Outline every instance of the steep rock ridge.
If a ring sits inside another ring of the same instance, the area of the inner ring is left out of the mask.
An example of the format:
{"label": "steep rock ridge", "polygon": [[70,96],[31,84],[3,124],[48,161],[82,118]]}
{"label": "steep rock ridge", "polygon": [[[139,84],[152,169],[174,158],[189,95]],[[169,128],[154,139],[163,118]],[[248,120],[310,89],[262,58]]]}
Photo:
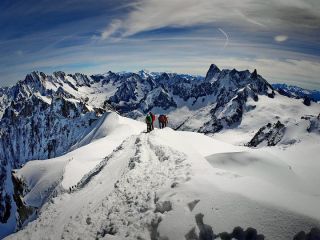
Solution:
{"label": "steep rock ridge", "polygon": [[[274,92],[272,86],[267,81],[257,74],[256,69],[252,74],[248,71],[226,70],[218,71],[216,67],[211,66],[213,73],[208,72],[206,76],[216,76],[211,79],[207,77],[205,82],[197,86],[203,87],[200,97],[205,96],[212,95],[214,100],[207,109],[208,114],[210,115],[209,120],[202,124],[197,131],[205,133],[214,133],[219,131],[224,128],[234,127],[241,123],[242,117],[244,112],[252,110],[256,106],[246,105],[248,98],[252,98],[256,103],[259,99],[258,95],[265,95],[271,98],[274,98]],[[192,129],[190,125],[191,121],[187,121],[178,128],[180,129]],[[196,92],[193,89],[192,92]]]}
{"label": "steep rock ridge", "polygon": [[[247,99],[251,98],[258,102],[260,94],[273,98],[275,94],[271,85],[255,71],[251,73],[247,70],[246,71],[228,70],[220,70],[216,65],[212,64],[205,78],[180,74],[168,73],[162,73],[152,74],[144,72],[139,74],[131,73],[115,73],[109,72],[105,75],[93,76],[92,77],[103,84],[108,84],[116,87],[116,91],[104,102],[109,104],[120,113],[126,116],[141,119],[148,111],[152,111],[158,114],[165,113],[169,115],[173,114],[176,109],[185,108],[190,109],[189,114],[182,116],[178,119],[174,117],[175,121],[170,123],[176,129],[198,131],[206,133],[213,133],[219,131],[224,128],[234,127],[241,122],[242,116],[245,111],[250,111],[255,106],[246,106]],[[195,126],[191,125],[196,115],[205,113],[208,119]]]}

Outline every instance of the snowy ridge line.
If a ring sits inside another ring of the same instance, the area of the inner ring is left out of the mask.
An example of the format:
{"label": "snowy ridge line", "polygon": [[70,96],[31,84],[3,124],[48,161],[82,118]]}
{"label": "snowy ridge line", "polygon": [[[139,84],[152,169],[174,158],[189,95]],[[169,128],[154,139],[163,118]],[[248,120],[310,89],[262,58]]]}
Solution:
{"label": "snowy ridge line", "polygon": [[75,159],[72,157],[69,159],[68,159],[64,167],[63,166],[62,174],[59,180],[59,183],[56,185],[55,190],[55,191],[51,193],[52,197],[50,195],[49,201],[52,198],[57,197],[57,196],[66,192],[66,188],[65,190],[62,185],[62,181],[63,181],[66,170],[66,166],[72,161]]}
{"label": "snowy ridge line", "polygon": [[[78,187],[75,192],[61,194],[43,207],[37,219],[21,230],[8,238],[16,240],[51,239],[108,239],[112,240],[135,239],[155,240],[166,239],[183,239],[188,235],[188,240],[202,239],[191,236],[200,236],[204,226],[209,226],[216,237],[211,239],[225,239],[224,236],[237,226],[250,229],[271,239],[287,240],[300,230],[309,231],[311,227],[319,226],[319,221],[311,219],[303,214],[312,216],[309,211],[303,211],[304,206],[312,211],[316,210],[318,199],[310,199],[303,193],[297,189],[294,179],[301,180],[292,175],[286,164],[281,162],[270,154],[256,150],[249,150],[258,154],[247,153],[239,154],[240,148],[216,141],[202,134],[174,131],[167,128],[162,130],[156,129],[151,132],[132,135],[121,144],[117,151],[106,155],[103,166],[96,165],[83,181],[83,187]],[[284,182],[283,189],[275,187]],[[288,197],[297,204],[290,204]],[[87,151],[85,156],[90,156],[91,152]],[[210,156],[215,159],[207,159],[206,156]],[[205,214],[204,219],[197,219]],[[218,153],[226,155],[219,157]],[[291,205],[290,210],[285,207]],[[287,186],[292,186],[291,191]]]}
{"label": "snowy ridge line", "polygon": [[70,151],[74,150],[82,146],[86,145],[92,141],[95,135],[99,129],[99,128],[103,123],[106,119],[108,115],[109,114],[105,113],[100,117],[99,117],[95,124],[92,126],[93,127],[86,132],[82,134],[84,135],[80,137],[81,140],[79,141],[74,145],[70,148]]}
{"label": "snowy ridge line", "polygon": [[125,140],[110,154],[104,158],[104,160],[99,163],[95,168],[88,173],[83,176],[81,180],[77,183],[76,188],[76,189],[72,191],[80,190],[79,189],[84,187],[85,186],[90,182],[93,177],[100,173],[103,168],[107,165],[109,160],[115,156],[115,154],[124,149],[123,146],[125,144],[130,141],[133,137],[129,137],[129,138]]}

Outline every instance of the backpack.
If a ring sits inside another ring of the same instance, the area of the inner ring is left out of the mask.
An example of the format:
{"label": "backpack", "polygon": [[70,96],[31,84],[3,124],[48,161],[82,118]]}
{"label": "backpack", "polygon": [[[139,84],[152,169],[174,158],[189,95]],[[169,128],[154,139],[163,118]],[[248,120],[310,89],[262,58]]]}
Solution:
{"label": "backpack", "polygon": [[164,115],[160,115],[158,118],[159,121],[161,122],[165,122],[165,116]]}
{"label": "backpack", "polygon": [[153,114],[151,114],[152,120],[154,123],[155,119],[155,115]]}
{"label": "backpack", "polygon": [[149,115],[146,116],[146,121],[147,123],[151,123],[152,121],[152,117]]}

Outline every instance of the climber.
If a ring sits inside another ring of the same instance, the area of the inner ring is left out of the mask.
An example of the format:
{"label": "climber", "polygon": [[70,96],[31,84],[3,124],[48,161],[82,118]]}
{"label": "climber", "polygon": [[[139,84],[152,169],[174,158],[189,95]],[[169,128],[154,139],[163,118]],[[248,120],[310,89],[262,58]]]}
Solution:
{"label": "climber", "polygon": [[146,120],[147,128],[147,132],[150,132],[152,129],[152,117],[149,113],[146,117],[145,122]]}
{"label": "climber", "polygon": [[158,119],[159,123],[159,128],[161,129],[166,127],[168,122],[168,120],[167,116],[162,114],[163,115],[160,115]]}
{"label": "climber", "polygon": [[154,114],[151,112],[149,112],[150,117],[151,115],[151,121],[152,119],[151,124],[151,130],[154,130],[154,122],[156,118]]}

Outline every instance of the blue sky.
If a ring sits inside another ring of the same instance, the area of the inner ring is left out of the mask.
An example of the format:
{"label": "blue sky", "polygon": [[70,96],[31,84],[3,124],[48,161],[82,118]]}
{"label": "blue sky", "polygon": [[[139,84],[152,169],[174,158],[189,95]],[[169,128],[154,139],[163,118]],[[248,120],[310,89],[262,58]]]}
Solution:
{"label": "blue sky", "polygon": [[225,0],[59,0],[0,0],[1,13],[0,18],[0,86],[12,85],[34,69],[50,73],[60,70],[70,73],[79,72],[90,74],[112,71],[137,71],[144,68],[153,71],[166,71],[204,75],[211,63],[217,64],[220,68],[255,69],[270,82],[283,82],[312,89],[320,89],[320,5],[317,0],[243,0],[239,1]]}

